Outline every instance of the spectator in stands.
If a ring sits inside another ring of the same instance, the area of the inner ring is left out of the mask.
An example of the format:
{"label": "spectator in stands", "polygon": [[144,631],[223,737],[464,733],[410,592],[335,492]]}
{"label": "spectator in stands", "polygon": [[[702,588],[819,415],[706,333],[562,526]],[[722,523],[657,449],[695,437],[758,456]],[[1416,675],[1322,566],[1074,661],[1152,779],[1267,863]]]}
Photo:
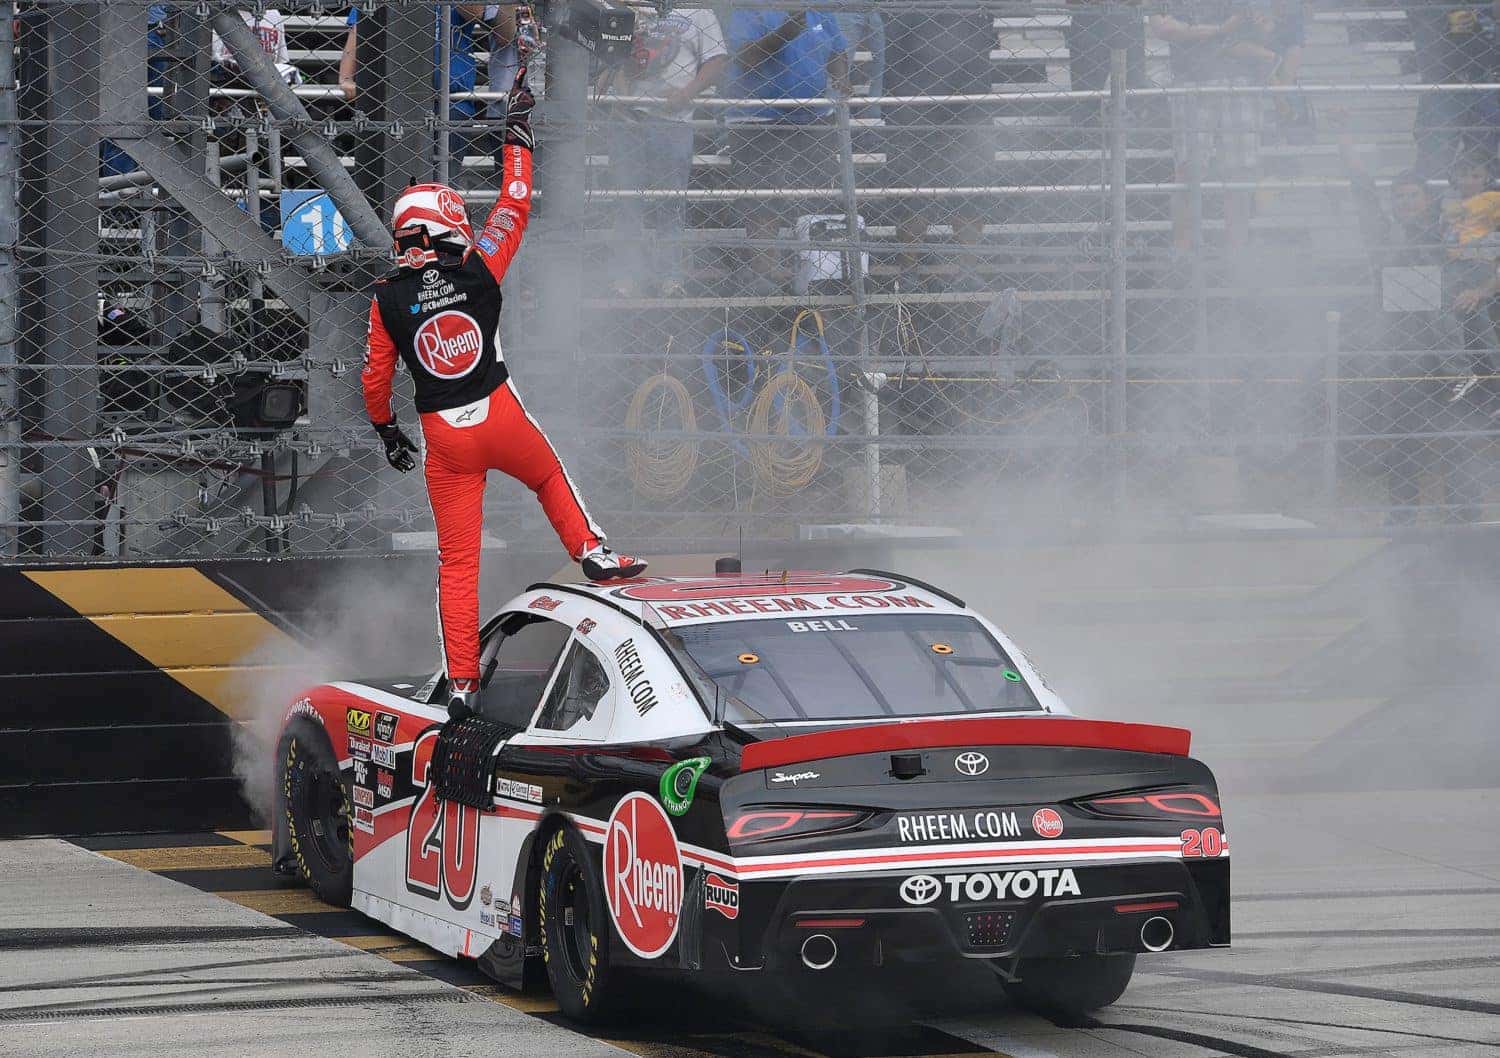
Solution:
{"label": "spectator in stands", "polygon": [[1337,132],[1339,150],[1349,180],[1362,235],[1375,278],[1383,327],[1379,347],[1391,351],[1387,363],[1370,367],[1388,381],[1379,384],[1383,400],[1367,402],[1371,408],[1354,429],[1390,437],[1382,454],[1393,511],[1390,522],[1401,525],[1414,520],[1422,479],[1444,469],[1448,500],[1462,512],[1482,490],[1475,461],[1460,443],[1416,436],[1463,428],[1476,405],[1463,381],[1454,386],[1423,382],[1425,376],[1449,377],[1453,368],[1444,361],[1458,342],[1453,315],[1443,312],[1444,288],[1450,285],[1448,254],[1438,200],[1415,169],[1398,173],[1390,182],[1390,210],[1382,208],[1374,181],[1356,155],[1345,112],[1330,109],[1327,124]]}
{"label": "spectator in stands", "polygon": [[605,90],[660,99],[659,103],[631,107],[625,117],[610,124],[609,154],[617,188],[673,192],[672,198],[651,200],[625,199],[620,204],[616,225],[637,236],[643,234],[648,214],[665,245],[657,246],[650,261],[633,261],[618,271],[617,294],[633,297],[642,287],[639,276],[666,296],[680,296],[684,291],[683,248],[680,242],[684,231],[685,195],[692,168],[694,133],[690,120],[696,98],[719,82],[730,60],[719,20],[709,8],[677,7],[662,16],[643,11],[638,18],[631,62],[615,74],[606,74]]}
{"label": "spectator in stands", "polygon": [[[1105,8],[1093,0],[1068,0],[1072,9],[1069,24],[1063,31],[1069,55],[1070,89],[1081,91],[1100,91],[1107,87],[1111,66],[1111,51],[1123,48],[1127,54],[1127,86],[1133,88],[1146,86],[1145,19],[1137,0]],[[1096,120],[1101,108],[1092,101],[1085,106],[1088,119]]]}
{"label": "spectator in stands", "polygon": [[1458,158],[1450,178],[1451,191],[1441,206],[1442,232],[1448,260],[1444,270],[1444,289],[1455,291],[1451,303],[1462,329],[1464,348],[1472,354],[1467,386],[1472,389],[1480,375],[1489,375],[1490,352],[1495,349],[1495,333],[1492,315],[1500,285],[1497,269],[1500,261],[1500,191],[1492,190],[1493,164],[1490,153],[1472,152]]}
{"label": "spectator in stands", "polygon": [[351,8],[346,19],[346,33],[342,47],[338,72],[339,87],[346,100],[352,102],[357,94],[356,74],[357,66],[357,27],[359,16],[359,8]]}
{"label": "spectator in stands", "polygon": [[[990,51],[998,44],[991,9],[934,11],[901,8],[887,11],[887,92],[892,96],[991,94],[995,75]],[[996,183],[994,115],[997,107],[985,104],[910,104],[887,107],[888,180],[896,187],[990,187]],[[976,245],[982,240],[986,219],[1003,219],[1002,198],[981,192],[971,195],[915,198],[898,195],[894,211],[898,241],[905,246],[928,241],[929,224],[951,223],[958,244]],[[908,275],[908,287],[934,285],[955,289],[983,290],[986,283],[973,256],[958,258],[954,277],[919,280],[910,274],[922,259],[921,253],[903,252],[898,263]]]}
{"label": "spectator in stands", "polygon": [[[860,49],[869,50],[871,58],[865,71],[868,75],[868,96],[877,97],[885,94],[886,48],[885,22],[881,12],[872,0],[869,7],[843,10],[836,15],[838,25],[848,44],[851,67],[853,63],[853,52]],[[878,120],[882,114],[879,104],[863,108],[856,116]]]}
{"label": "spectator in stands", "polygon": [[[286,34],[286,18],[278,9],[268,8],[257,15],[243,9],[240,16],[258,39],[262,49],[272,60],[283,81],[290,85],[300,84],[302,79],[300,70],[291,63]],[[218,34],[213,34],[212,41],[213,80],[223,82],[239,75],[238,61]]]}
{"label": "spectator in stands", "polygon": [[[1151,15],[1147,25],[1152,35],[1170,43],[1170,63],[1174,86],[1264,84],[1276,57],[1265,42],[1272,26],[1263,18],[1253,18],[1239,0],[1191,0],[1169,6],[1168,13]],[[1203,177],[1191,171],[1191,157],[1195,151],[1200,165],[1217,164],[1218,176],[1229,181],[1254,179],[1258,165],[1262,99],[1252,94],[1194,94],[1172,96],[1176,179],[1181,182]],[[1231,255],[1247,246],[1251,198],[1248,191],[1230,191],[1223,193],[1227,250]],[[1189,195],[1180,192],[1172,198],[1174,249],[1186,253],[1194,248]]]}
{"label": "spectator in stands", "polygon": [[[1493,80],[1500,62],[1493,11],[1485,6],[1457,7],[1430,4],[1409,6],[1406,12],[1412,31],[1418,77],[1424,82],[1436,84],[1486,83]],[[1418,151],[1418,168],[1428,178],[1441,178],[1464,149],[1475,148],[1494,152],[1500,127],[1500,105],[1492,92],[1448,91],[1423,94],[1419,101],[1415,129]]]}
{"label": "spectator in stands", "polygon": [[[833,16],[805,9],[789,11],[737,9],[732,13],[728,29],[731,64],[729,95],[766,100],[848,97],[847,43]],[[738,110],[730,115],[729,146],[737,185],[742,188],[774,190],[833,187],[837,171],[838,143],[830,104],[819,103],[794,107],[764,106]],[[773,239],[793,211],[822,212],[819,203],[803,199],[756,200],[746,208],[746,230],[751,239]],[[782,287],[776,253],[759,247],[752,254],[753,275],[743,286],[753,293],[772,294]]]}

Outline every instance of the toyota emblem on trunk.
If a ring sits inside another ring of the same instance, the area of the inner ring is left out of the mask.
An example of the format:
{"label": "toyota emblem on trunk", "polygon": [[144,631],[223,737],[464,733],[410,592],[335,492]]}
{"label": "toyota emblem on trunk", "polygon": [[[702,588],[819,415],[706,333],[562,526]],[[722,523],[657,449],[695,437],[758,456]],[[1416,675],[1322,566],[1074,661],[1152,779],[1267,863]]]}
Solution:
{"label": "toyota emblem on trunk", "polygon": [[900,885],[900,895],[906,903],[914,905],[924,905],[933,902],[938,896],[941,890],[941,884],[935,876],[924,874],[906,878]]}
{"label": "toyota emblem on trunk", "polygon": [[956,770],[960,773],[967,776],[979,776],[989,769],[989,761],[986,755],[975,751],[967,751],[957,755],[954,762]]}

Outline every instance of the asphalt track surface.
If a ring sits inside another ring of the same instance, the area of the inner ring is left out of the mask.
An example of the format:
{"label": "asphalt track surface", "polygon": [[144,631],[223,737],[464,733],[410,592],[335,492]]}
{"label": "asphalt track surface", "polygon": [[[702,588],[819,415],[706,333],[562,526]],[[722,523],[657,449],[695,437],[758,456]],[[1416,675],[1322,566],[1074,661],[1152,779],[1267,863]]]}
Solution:
{"label": "asphalt track surface", "polygon": [[[7,1054],[302,1054],[326,1048],[336,1033],[354,1033],[360,1054],[747,1056],[888,1055],[1009,1055],[1013,1058],[1098,1058],[1102,1056],[1446,1056],[1500,1054],[1500,789],[1425,792],[1259,795],[1230,802],[1227,819],[1235,850],[1234,944],[1231,950],[1142,957],[1132,986],[1120,1003],[1076,1024],[1057,1024],[1010,1007],[984,975],[962,975],[913,989],[911,1018],[901,1025],[810,1036],[752,1023],[708,999],[673,994],[631,1023],[588,1037],[567,1027],[547,993],[515,994],[354,912],[334,909],[272,877],[264,831],[0,844],[0,866],[10,897],[0,909],[0,1016]],[[865,997],[850,997],[849,1026],[867,1024]],[[939,992],[951,1009],[922,1012]]]}

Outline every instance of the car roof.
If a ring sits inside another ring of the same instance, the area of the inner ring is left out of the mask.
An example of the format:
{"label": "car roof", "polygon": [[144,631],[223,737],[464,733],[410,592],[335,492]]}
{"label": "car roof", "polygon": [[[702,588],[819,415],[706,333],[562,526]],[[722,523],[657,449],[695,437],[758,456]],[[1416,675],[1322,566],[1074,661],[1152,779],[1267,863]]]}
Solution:
{"label": "car roof", "polygon": [[622,583],[553,585],[535,584],[531,589],[554,588],[587,595],[652,625],[672,627],[735,620],[767,618],[816,618],[874,611],[971,614],[961,599],[916,579],[878,570],[856,569],[847,571],[783,570],[698,577],[649,577]]}

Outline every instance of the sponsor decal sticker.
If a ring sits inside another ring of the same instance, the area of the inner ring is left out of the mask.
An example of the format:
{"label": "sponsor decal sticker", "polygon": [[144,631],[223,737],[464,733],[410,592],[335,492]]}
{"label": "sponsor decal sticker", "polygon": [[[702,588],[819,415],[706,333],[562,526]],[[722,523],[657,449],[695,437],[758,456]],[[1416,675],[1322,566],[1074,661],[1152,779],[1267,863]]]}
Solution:
{"label": "sponsor decal sticker", "polygon": [[626,687],[626,692],[639,716],[644,718],[659,702],[650,682],[645,673],[645,666],[631,637],[616,647],[614,655]]}
{"label": "sponsor decal sticker", "polygon": [[377,741],[387,743],[393,742],[399,719],[395,714],[384,712],[378,712],[375,717],[374,728],[374,737]]}
{"label": "sponsor decal sticker", "polygon": [[364,736],[368,736],[371,730],[372,718],[369,712],[349,707],[346,712],[347,729],[349,733]]}
{"label": "sponsor decal sticker", "polygon": [[525,200],[529,194],[529,185],[523,180],[517,179],[509,182],[506,189],[508,196],[514,199],[521,200]]}
{"label": "sponsor decal sticker", "polygon": [[496,927],[496,916],[492,911],[481,910],[479,914],[479,920],[481,925],[488,926],[494,928]]}
{"label": "sponsor decal sticker", "polygon": [[423,322],[415,334],[413,345],[417,359],[425,369],[438,378],[451,380],[463,377],[472,372],[480,361],[484,346],[482,332],[476,320],[466,313],[454,310],[440,312]]}
{"label": "sponsor decal sticker", "polygon": [[371,756],[371,743],[368,739],[351,735],[348,738],[348,744],[351,757],[355,759],[370,760]]}
{"label": "sponsor decal sticker", "polygon": [[787,628],[794,633],[810,632],[859,631],[858,627],[854,626],[844,619],[815,619],[803,621],[794,620],[785,622]]}
{"label": "sponsor decal sticker", "polygon": [[1062,835],[1064,828],[1063,820],[1058,812],[1051,808],[1043,808],[1036,811],[1032,818],[1032,829],[1040,836],[1046,838],[1056,838]]}
{"label": "sponsor decal sticker", "polygon": [[659,797],[667,812],[674,816],[682,816],[688,811],[692,803],[699,778],[711,762],[711,758],[705,756],[693,758],[674,764],[663,773],[659,783]]}
{"label": "sponsor decal sticker", "polygon": [[546,595],[540,595],[528,604],[528,608],[550,612],[554,611],[563,604],[562,600],[553,598]]}
{"label": "sponsor decal sticker", "polygon": [[374,827],[373,812],[369,808],[356,806],[354,810],[354,819],[353,824],[357,830],[369,834],[374,834]]}
{"label": "sponsor decal sticker", "polygon": [[916,906],[931,904],[945,894],[949,902],[965,901],[978,902],[990,900],[1027,899],[1040,895],[1045,898],[1082,895],[1073,869],[1048,868],[1039,870],[1013,870],[944,875],[940,878],[929,874],[911,876],[903,880],[899,887],[899,894],[904,902]]}
{"label": "sponsor decal sticker", "polygon": [[585,617],[581,620],[576,627],[578,634],[587,635],[597,626],[597,622],[590,618]]}
{"label": "sponsor decal sticker", "polygon": [[678,932],[683,891],[683,871],[680,851],[670,818],[656,801],[642,792],[632,792],[618,802],[607,824],[604,842],[603,871],[606,899],[617,933],[632,952],[644,959],[656,959],[670,947]]}
{"label": "sponsor decal sticker", "polygon": [[965,841],[1004,838],[1018,838],[1022,834],[1015,811],[985,810],[973,810],[966,812],[905,813],[896,817],[899,840],[904,843],[918,842]]}
{"label": "sponsor decal sticker", "polygon": [[419,268],[427,259],[427,252],[419,247],[411,247],[405,251],[401,256],[401,261],[405,267],[412,269]]}
{"label": "sponsor decal sticker", "polygon": [[396,751],[394,746],[377,744],[369,747],[368,755],[375,764],[392,769],[396,768]]}
{"label": "sponsor decal sticker", "polygon": [[739,909],[739,886],[737,881],[727,880],[716,874],[710,873],[705,877],[704,894],[704,909],[716,911],[731,921],[737,918]]}
{"label": "sponsor decal sticker", "polygon": [[541,804],[543,795],[542,789],[539,785],[501,778],[496,780],[495,795],[536,804]]}
{"label": "sponsor decal sticker", "polygon": [[359,786],[353,786],[351,793],[352,799],[355,804],[363,807],[370,808],[374,808],[374,792],[367,787]]}
{"label": "sponsor decal sticker", "polygon": [[479,896],[480,902],[483,906],[488,907],[492,905],[492,890],[489,884],[485,884],[481,887]]}
{"label": "sponsor decal sticker", "polygon": [[483,252],[489,254],[494,254],[498,253],[499,245],[486,231],[477,241],[478,248]]}
{"label": "sponsor decal sticker", "polygon": [[356,786],[369,786],[369,762],[362,760],[356,759],[352,761],[353,781]]}
{"label": "sponsor decal sticker", "polygon": [[521,915],[513,914],[509,916],[506,927],[506,932],[512,935],[519,937],[523,936],[523,921]]}
{"label": "sponsor decal sticker", "polygon": [[954,760],[955,770],[964,776],[976,777],[988,771],[990,763],[986,755],[977,751],[966,751],[957,754]]}
{"label": "sponsor decal sticker", "polygon": [[795,773],[789,773],[778,771],[771,777],[770,782],[774,784],[789,783],[795,787],[800,781],[807,781],[819,779],[821,774],[815,771],[808,770]]}
{"label": "sponsor decal sticker", "polygon": [[390,771],[379,769],[376,774],[376,792],[382,798],[387,799],[391,798],[393,794],[394,774]]}

